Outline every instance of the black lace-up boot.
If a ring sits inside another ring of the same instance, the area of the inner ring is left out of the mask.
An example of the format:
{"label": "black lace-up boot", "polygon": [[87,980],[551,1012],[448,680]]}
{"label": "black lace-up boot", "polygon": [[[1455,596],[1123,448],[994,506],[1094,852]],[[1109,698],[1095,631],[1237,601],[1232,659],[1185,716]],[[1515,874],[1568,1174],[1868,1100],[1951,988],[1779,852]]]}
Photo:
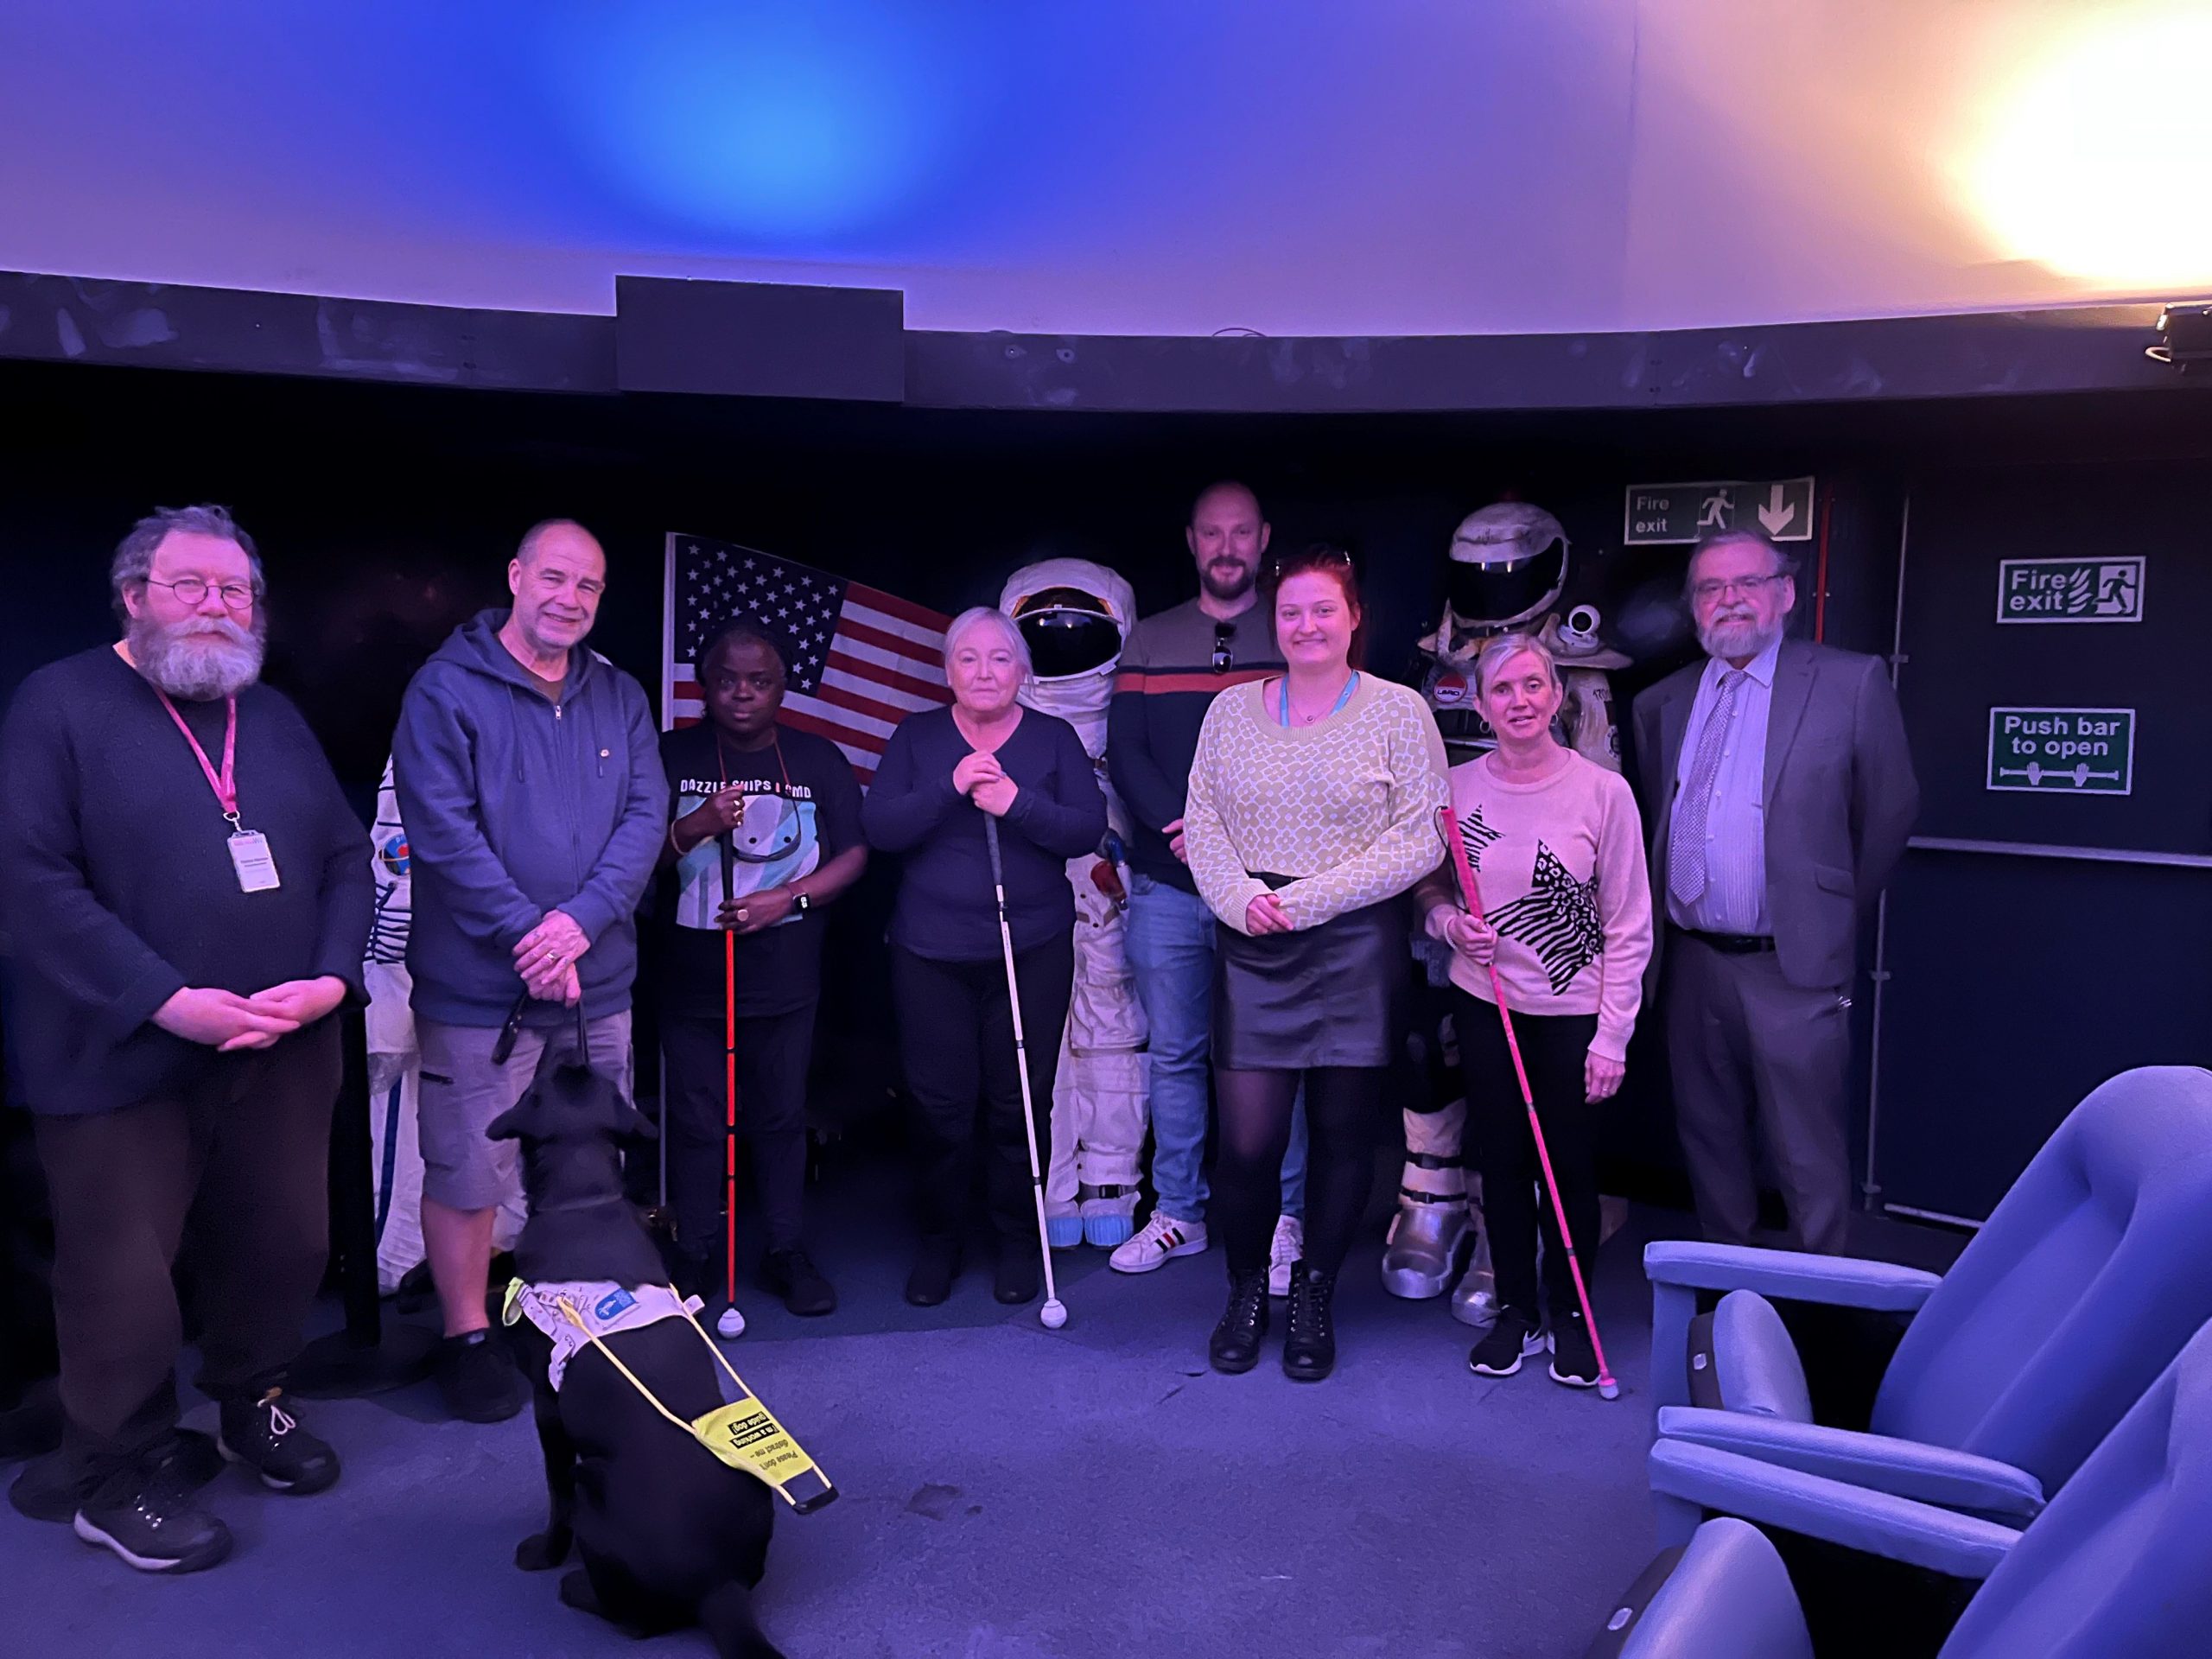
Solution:
{"label": "black lace-up boot", "polygon": [[1286,1375],[1296,1381],[1319,1381],[1331,1375],[1337,1357],[1332,1309],[1337,1274],[1311,1266],[1302,1260],[1294,1265],[1288,1301],[1288,1320],[1281,1364]]}
{"label": "black lace-up boot", "polygon": [[1228,1306],[1211,1334],[1209,1347],[1211,1363],[1217,1370],[1235,1375],[1250,1370],[1256,1363],[1261,1342],[1268,1331],[1268,1315],[1266,1267],[1243,1271],[1230,1269]]}

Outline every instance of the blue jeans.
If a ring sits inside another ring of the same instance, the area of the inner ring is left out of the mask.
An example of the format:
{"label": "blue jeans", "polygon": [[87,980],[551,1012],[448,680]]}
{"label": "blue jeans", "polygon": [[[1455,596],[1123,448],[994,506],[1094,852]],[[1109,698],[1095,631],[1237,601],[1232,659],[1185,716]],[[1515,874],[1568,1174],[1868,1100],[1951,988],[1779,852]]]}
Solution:
{"label": "blue jeans", "polygon": [[[1149,1110],[1154,1145],[1152,1170],[1160,1212],[1184,1222],[1203,1221],[1209,1193],[1203,1166],[1208,1119],[1211,988],[1217,920],[1201,898],[1141,874],[1132,873],[1127,934],[1128,953],[1149,1028]],[[1281,1171],[1281,1206],[1286,1215],[1303,1216],[1306,1144],[1302,1086],[1294,1109],[1290,1139]]]}

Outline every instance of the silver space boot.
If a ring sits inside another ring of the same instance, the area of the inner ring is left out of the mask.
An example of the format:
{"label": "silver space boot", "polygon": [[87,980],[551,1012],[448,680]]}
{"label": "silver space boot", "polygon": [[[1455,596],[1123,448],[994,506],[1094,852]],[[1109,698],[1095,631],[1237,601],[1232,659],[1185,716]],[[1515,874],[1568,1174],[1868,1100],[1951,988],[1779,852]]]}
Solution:
{"label": "silver space boot", "polygon": [[1437,1112],[1403,1114],[1408,1155],[1402,1172],[1399,1208],[1388,1233],[1381,1271],[1383,1286],[1392,1295],[1408,1300],[1430,1300],[1447,1291],[1464,1269],[1476,1238],[1469,1214],[1465,1173],[1459,1159],[1465,1110],[1464,1101],[1455,1100]]}
{"label": "silver space boot", "polygon": [[[1499,1310],[1488,1235],[1483,1231],[1452,1294],[1449,1311],[1455,1320],[1477,1331],[1486,1331],[1495,1325]],[[1479,1178],[1476,1192],[1470,1202],[1479,1214]]]}

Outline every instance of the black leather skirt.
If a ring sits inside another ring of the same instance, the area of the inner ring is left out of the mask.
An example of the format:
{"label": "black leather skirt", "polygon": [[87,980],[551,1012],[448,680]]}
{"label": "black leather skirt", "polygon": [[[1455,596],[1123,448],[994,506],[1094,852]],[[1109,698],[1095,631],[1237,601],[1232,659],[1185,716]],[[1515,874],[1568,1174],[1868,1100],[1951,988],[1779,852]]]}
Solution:
{"label": "black leather skirt", "polygon": [[[1382,1067],[1394,1063],[1407,988],[1409,960],[1405,902],[1402,896],[1344,914],[1316,928],[1255,938],[1218,923],[1212,995],[1212,1057],[1217,1064],[1240,1070],[1300,1070],[1314,1067]],[[1272,889],[1286,885],[1288,878],[1260,875]]]}

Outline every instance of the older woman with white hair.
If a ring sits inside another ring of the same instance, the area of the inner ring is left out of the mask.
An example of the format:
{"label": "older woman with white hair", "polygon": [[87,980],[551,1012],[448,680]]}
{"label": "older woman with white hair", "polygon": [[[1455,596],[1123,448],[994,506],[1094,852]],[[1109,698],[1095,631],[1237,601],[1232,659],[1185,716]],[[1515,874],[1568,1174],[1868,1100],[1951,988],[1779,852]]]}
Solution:
{"label": "older woman with white hair", "polygon": [[1065,872],[1067,860],[1098,847],[1107,828],[1105,802],[1091,761],[1071,725],[1016,702],[1031,662],[1019,628],[996,608],[974,607],[953,620],[944,651],[953,706],[907,717],[893,734],[862,809],[863,830],[874,849],[901,856],[900,884],[890,928],[893,994],[907,1088],[916,1109],[917,1215],[921,1242],[905,1294],[917,1306],[944,1302],[961,1268],[980,1104],[984,1122],[989,1215],[998,1247],[994,1292],[1001,1303],[1022,1304],[1038,1294],[1039,1269],[1014,1031],[984,830],[988,817],[997,821],[1039,1154],[1048,1144],[1057,1041],[1066,1016],[1072,987],[1074,905]]}

